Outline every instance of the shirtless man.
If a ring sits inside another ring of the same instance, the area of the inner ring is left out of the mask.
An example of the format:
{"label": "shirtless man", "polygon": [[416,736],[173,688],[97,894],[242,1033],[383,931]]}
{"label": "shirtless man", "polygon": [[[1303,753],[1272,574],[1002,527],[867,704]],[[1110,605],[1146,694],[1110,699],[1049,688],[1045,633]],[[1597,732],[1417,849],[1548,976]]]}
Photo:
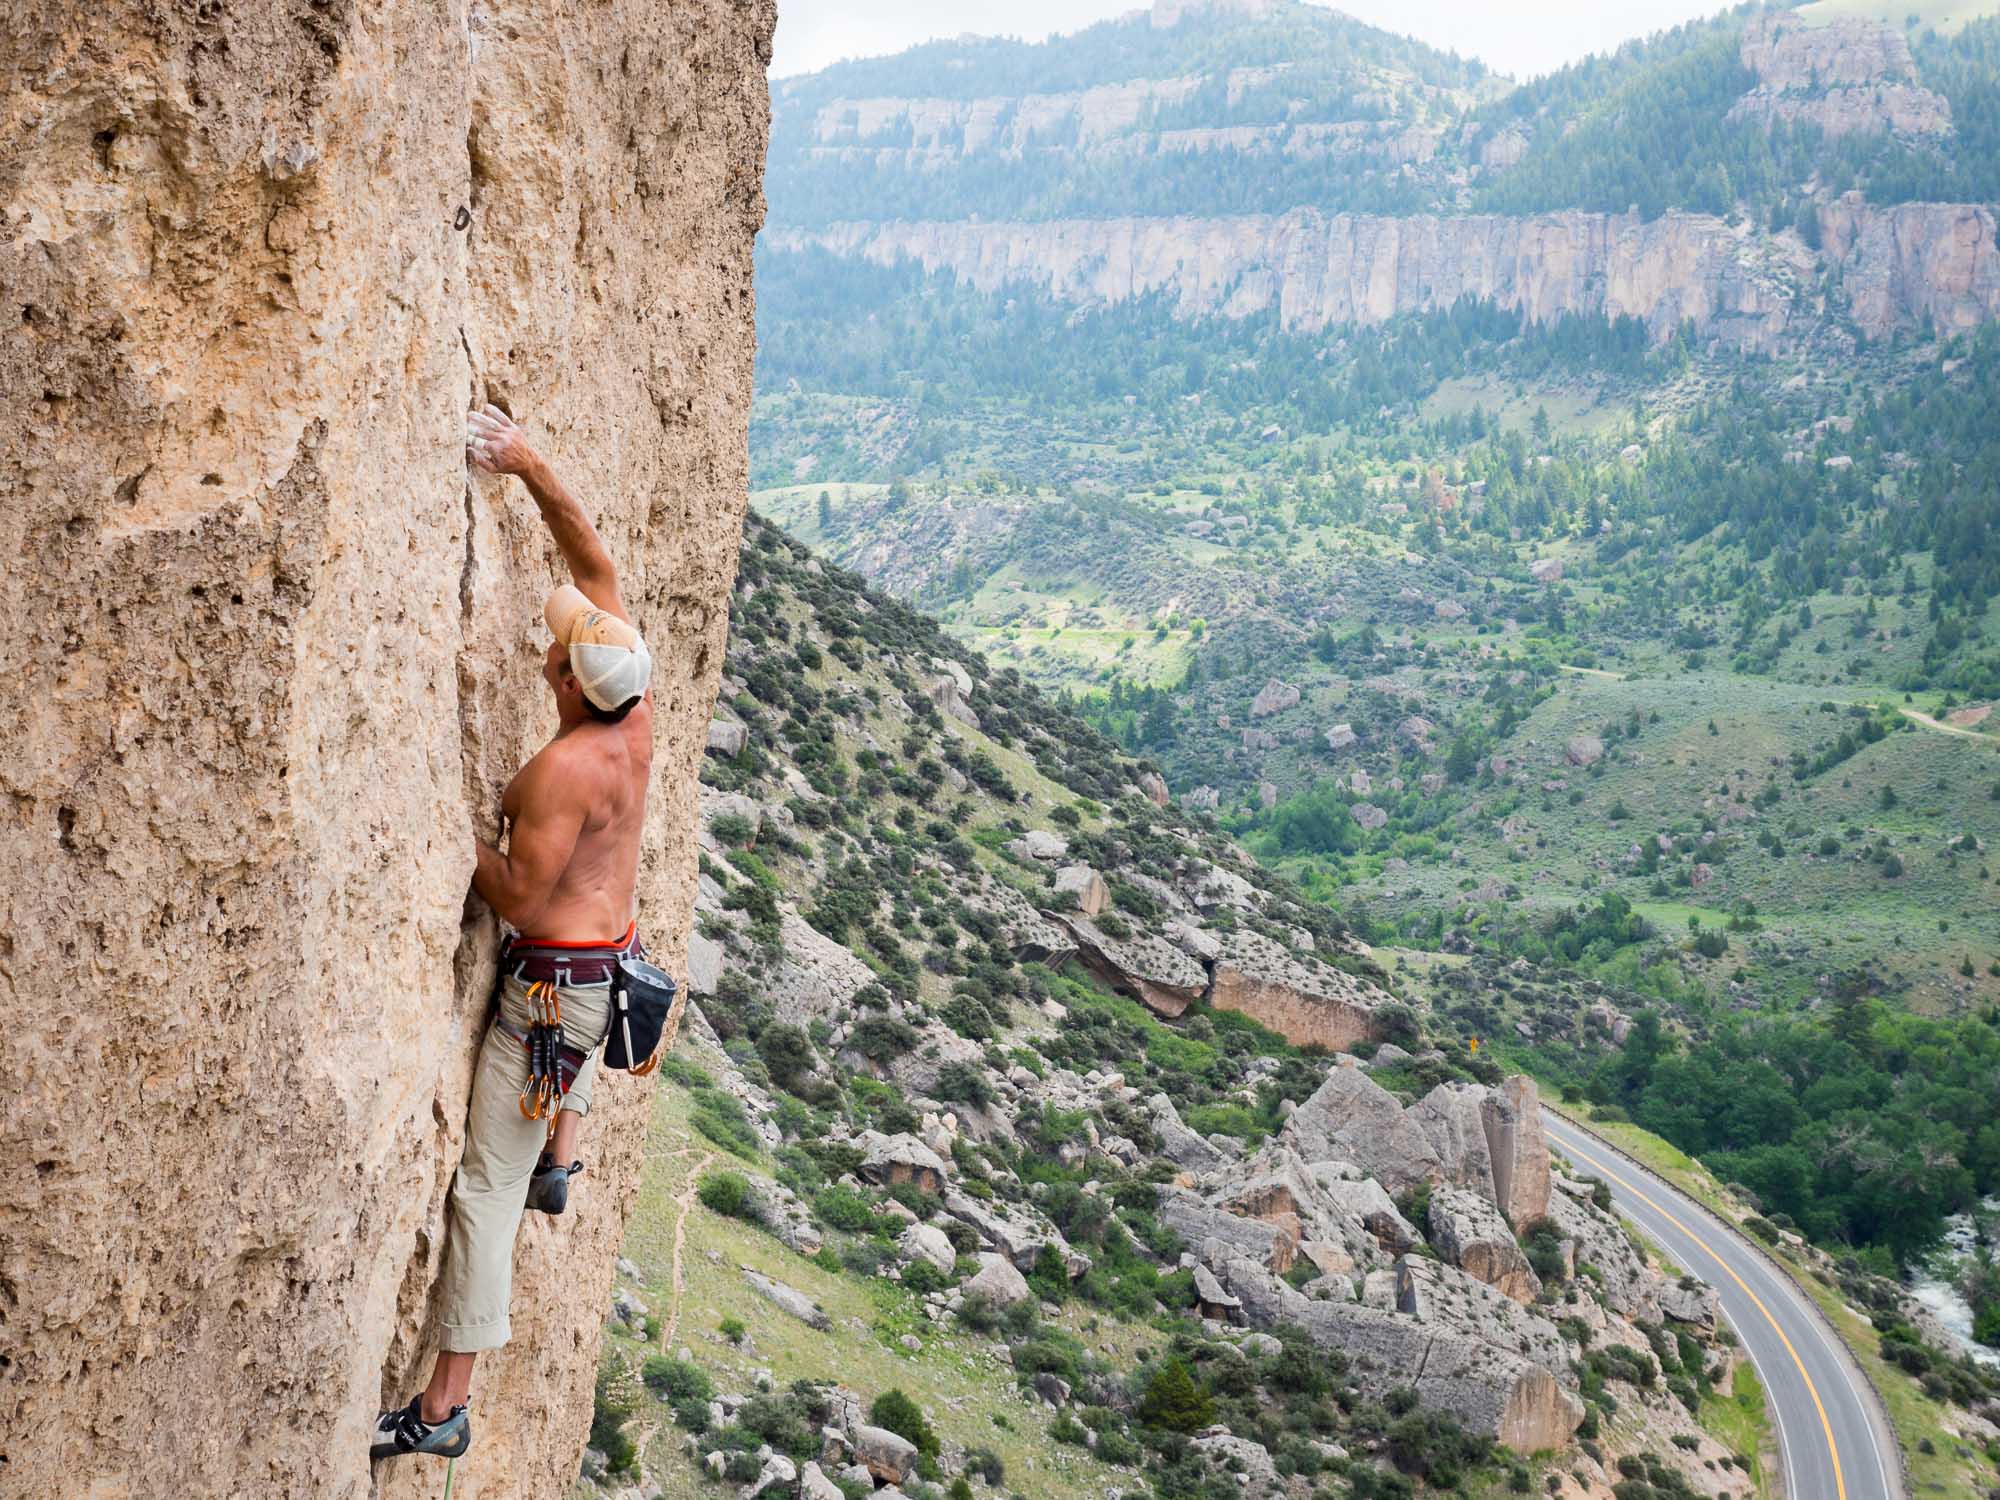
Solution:
{"label": "shirtless man", "polygon": [[[610,1005],[610,975],[619,957],[640,952],[634,916],[637,867],[652,749],[651,661],[623,603],[614,566],[586,514],[510,419],[490,404],[468,418],[468,458],[475,468],[522,478],[570,569],[574,584],[554,591],[544,612],[553,633],[541,674],[555,697],[558,732],[513,778],[502,800],[506,852],[477,839],[473,889],[513,931],[501,954],[499,1012],[485,1036],[476,1071],[464,1156],[452,1186],[439,1351],[429,1385],[405,1407],[382,1412],[373,1435],[371,1459],[419,1453],[456,1458],[470,1447],[469,1390],[476,1354],[508,1342],[513,1244],[524,1207],[560,1215],[566,1204],[579,1118],[587,1110]],[[560,1004],[564,1076],[575,1073],[550,1126],[528,1114],[529,1057],[524,1040],[550,987]]]}

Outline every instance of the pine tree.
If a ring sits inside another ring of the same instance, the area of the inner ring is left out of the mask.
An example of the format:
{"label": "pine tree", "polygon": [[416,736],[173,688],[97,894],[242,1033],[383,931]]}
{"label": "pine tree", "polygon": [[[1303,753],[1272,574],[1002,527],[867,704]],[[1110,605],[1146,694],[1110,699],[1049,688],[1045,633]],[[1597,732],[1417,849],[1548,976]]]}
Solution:
{"label": "pine tree", "polygon": [[1208,1424],[1213,1417],[1213,1402],[1197,1385],[1186,1365],[1177,1357],[1168,1359],[1150,1378],[1136,1414],[1143,1425],[1175,1432],[1193,1432]]}

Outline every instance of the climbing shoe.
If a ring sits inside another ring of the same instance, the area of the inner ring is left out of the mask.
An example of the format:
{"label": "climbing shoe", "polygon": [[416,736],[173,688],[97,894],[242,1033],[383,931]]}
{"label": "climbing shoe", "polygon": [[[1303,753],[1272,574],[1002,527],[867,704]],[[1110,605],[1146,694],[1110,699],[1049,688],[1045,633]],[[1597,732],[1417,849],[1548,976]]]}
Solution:
{"label": "climbing shoe", "polygon": [[559,1215],[565,1211],[570,1179],[583,1173],[582,1161],[574,1161],[567,1165],[554,1164],[545,1154],[529,1182],[526,1207],[552,1215]]}
{"label": "climbing shoe", "polygon": [[423,1454],[456,1459],[467,1451],[470,1445],[469,1411],[465,1405],[454,1406],[446,1418],[438,1423],[426,1423],[421,1416],[421,1397],[415,1397],[405,1408],[382,1411],[374,1431],[370,1453],[371,1461],[411,1454]]}

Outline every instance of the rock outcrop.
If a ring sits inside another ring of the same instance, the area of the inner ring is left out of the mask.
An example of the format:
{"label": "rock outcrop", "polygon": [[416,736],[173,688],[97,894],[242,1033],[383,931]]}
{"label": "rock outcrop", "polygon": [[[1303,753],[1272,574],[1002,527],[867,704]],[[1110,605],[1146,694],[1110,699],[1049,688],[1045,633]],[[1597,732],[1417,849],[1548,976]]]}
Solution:
{"label": "rock outcrop", "polygon": [[[771,2],[549,6],[161,6],[9,5],[0,56],[11,89],[0,162],[0,282],[8,292],[0,455],[16,484],[0,514],[17,703],[0,734],[0,989],[18,1002],[6,1043],[15,1081],[0,1139],[19,1171],[0,1205],[9,1494],[406,1496],[431,1492],[436,1472],[369,1475],[367,1432],[384,1397],[405,1397],[427,1367],[444,1206],[494,970],[495,923],[467,894],[474,827],[491,838],[502,785],[554,725],[539,669],[556,554],[516,482],[469,476],[462,446],[467,404],[492,399],[526,422],[599,522],[657,662],[655,778],[641,868],[642,924],[656,959],[681,969],[694,889],[695,772],[708,740],[744,497],[752,354],[751,242],[761,219]],[[456,1479],[466,1494],[566,1495],[589,1424],[597,1339],[655,1082],[604,1076],[585,1133],[594,1173],[564,1219],[523,1227],[512,1345],[480,1361],[475,1398],[490,1419]]]}
{"label": "rock outcrop", "polygon": [[1077,958],[1111,989],[1137,999],[1162,1016],[1178,1017],[1206,994],[1209,978],[1204,966],[1165,938],[1145,929],[1126,927],[1124,936],[1115,936],[1092,921],[1075,914],[1044,913],[1047,918],[1066,932],[1075,944]]}
{"label": "rock outcrop", "polygon": [[1730,115],[1812,125],[1829,136],[1884,130],[1907,136],[1932,137],[1950,133],[1952,121],[1948,100],[1919,84],[1916,66],[1902,33],[1878,22],[1856,19],[1816,27],[1804,23],[1794,14],[1779,12],[1755,19],[1744,28],[1740,58],[1757,77],[1759,84],[1733,107]]}
{"label": "rock outcrop", "polygon": [[1220,936],[1209,998],[1214,1008],[1240,1012],[1278,1033],[1295,1046],[1320,1046],[1333,1053],[1345,1051],[1380,1036],[1379,1006],[1388,1000],[1386,993],[1344,971],[1322,963],[1301,961],[1275,942],[1244,928]]}
{"label": "rock outcrop", "polygon": [[1444,1411],[1522,1453],[1563,1446],[1583,1418],[1582,1402],[1563,1384],[1566,1377],[1522,1349],[1552,1362],[1563,1360],[1563,1344],[1553,1327],[1450,1268],[1405,1259],[1397,1264],[1396,1308],[1308,1298],[1255,1261],[1215,1240],[1200,1246],[1200,1259],[1239,1303],[1243,1320],[1255,1329],[1297,1324],[1319,1345],[1342,1350],[1363,1393],[1378,1398],[1398,1387],[1413,1386],[1424,1404]]}

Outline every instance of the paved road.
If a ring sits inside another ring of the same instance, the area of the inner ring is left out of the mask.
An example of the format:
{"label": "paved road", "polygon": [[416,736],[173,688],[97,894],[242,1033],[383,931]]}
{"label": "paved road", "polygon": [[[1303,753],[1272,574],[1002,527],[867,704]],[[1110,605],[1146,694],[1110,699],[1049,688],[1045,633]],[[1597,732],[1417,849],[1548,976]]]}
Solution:
{"label": "paved road", "polygon": [[1723,1313],[1740,1338],[1766,1388],[1789,1495],[1796,1500],[1904,1500],[1891,1429],[1868,1384],[1841,1343],[1789,1278],[1737,1233],[1670,1186],[1547,1109],[1543,1119],[1550,1142],[1586,1174],[1609,1183],[1617,1208],[1681,1266],[1717,1289]]}

